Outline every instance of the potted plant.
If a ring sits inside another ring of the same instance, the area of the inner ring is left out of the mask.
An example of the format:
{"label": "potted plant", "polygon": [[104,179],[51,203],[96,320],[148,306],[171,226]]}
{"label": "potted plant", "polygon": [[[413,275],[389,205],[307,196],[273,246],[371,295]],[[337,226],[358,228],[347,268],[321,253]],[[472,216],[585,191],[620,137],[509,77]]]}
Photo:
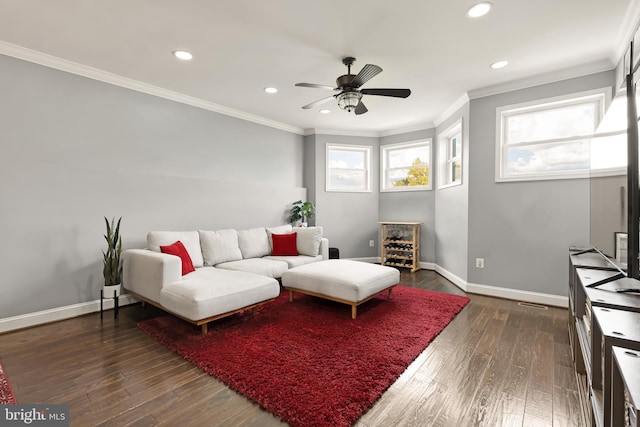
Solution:
{"label": "potted plant", "polygon": [[310,219],[314,217],[315,209],[313,202],[307,201],[298,200],[292,204],[291,216],[290,219],[291,223],[295,223],[300,222],[300,226],[305,227],[307,226],[306,219]]}
{"label": "potted plant", "polygon": [[119,218],[118,222],[114,226],[115,218],[110,221],[105,217],[106,229],[106,233],[104,237],[107,242],[107,248],[106,253],[103,249],[103,266],[104,286],[103,284],[104,297],[109,297],[114,296],[114,290],[119,297],[121,290],[121,285],[122,271],[121,262],[122,242],[120,234],[120,225],[122,217]]}

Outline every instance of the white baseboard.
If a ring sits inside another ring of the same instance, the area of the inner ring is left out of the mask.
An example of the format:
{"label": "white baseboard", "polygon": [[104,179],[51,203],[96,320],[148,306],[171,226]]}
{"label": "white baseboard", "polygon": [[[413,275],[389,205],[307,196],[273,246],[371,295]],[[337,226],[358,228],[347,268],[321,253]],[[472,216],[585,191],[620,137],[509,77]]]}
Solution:
{"label": "white baseboard", "polygon": [[[420,262],[421,269],[434,270],[465,292],[513,300],[560,307],[568,308],[568,297],[542,293],[512,289],[472,283],[466,281],[435,263],[427,262]],[[82,303],[6,318],[0,320],[0,333],[34,326],[80,316],[91,313],[100,312],[100,299],[88,302]],[[134,298],[125,294],[120,297],[119,305],[123,306],[139,302]],[[361,258],[348,258],[363,262],[380,263],[380,257],[365,257]],[[108,299],[104,301],[105,311],[114,308],[113,300]]]}
{"label": "white baseboard", "polygon": [[550,294],[506,288],[470,283],[468,282],[466,292],[483,295],[519,301],[553,306],[567,308],[568,306],[568,297]]}
{"label": "white baseboard", "polygon": [[[100,311],[100,299],[88,302],[82,303],[21,315],[0,319],[0,333],[16,330],[62,320]],[[119,306],[129,305],[138,302],[138,300],[128,295],[122,295],[119,299]],[[104,309],[107,310],[113,309],[114,303],[112,299],[104,299]]]}
{"label": "white baseboard", "polygon": [[450,281],[456,286],[462,290],[466,292],[467,290],[467,282],[463,279],[451,272],[436,264],[432,264],[434,265],[433,271],[434,270],[439,274],[443,276]]}
{"label": "white baseboard", "polygon": [[568,308],[568,297],[543,293],[506,288],[480,284],[470,283],[438,265],[434,263],[435,267],[434,270],[446,278],[463,291],[470,293],[501,298],[505,299],[559,307]]}

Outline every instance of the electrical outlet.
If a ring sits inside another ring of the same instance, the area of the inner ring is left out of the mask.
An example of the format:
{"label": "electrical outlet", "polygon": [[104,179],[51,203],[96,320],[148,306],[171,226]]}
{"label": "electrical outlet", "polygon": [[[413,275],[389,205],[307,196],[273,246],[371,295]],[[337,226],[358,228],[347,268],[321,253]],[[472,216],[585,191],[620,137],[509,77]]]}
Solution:
{"label": "electrical outlet", "polygon": [[480,268],[480,269],[484,268],[484,258],[476,258],[476,268]]}
{"label": "electrical outlet", "polygon": [[374,247],[375,243],[375,242],[374,240],[370,240],[369,243],[369,247]]}

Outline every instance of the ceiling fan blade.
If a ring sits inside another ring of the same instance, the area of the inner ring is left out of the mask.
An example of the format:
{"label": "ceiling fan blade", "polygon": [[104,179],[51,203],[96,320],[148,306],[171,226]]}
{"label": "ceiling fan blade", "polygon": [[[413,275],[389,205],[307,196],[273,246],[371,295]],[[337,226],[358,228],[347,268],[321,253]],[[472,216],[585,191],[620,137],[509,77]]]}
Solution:
{"label": "ceiling fan blade", "polygon": [[393,97],[406,98],[411,94],[411,89],[377,89],[362,89],[360,92],[364,95],[373,95]]}
{"label": "ceiling fan blade", "polygon": [[357,88],[361,86],[369,80],[378,74],[383,71],[381,67],[371,64],[366,64],[362,69],[352,80],[350,85]]}
{"label": "ceiling fan blade", "polygon": [[335,90],[337,89],[331,86],[318,84],[304,83],[298,83],[294,86],[303,87],[318,88],[331,90]]}
{"label": "ceiling fan blade", "polygon": [[310,109],[334,99],[334,96],[330,96],[325,98],[324,98],[311,103],[306,105],[301,108],[303,109]]}
{"label": "ceiling fan blade", "polygon": [[360,115],[365,113],[369,110],[367,108],[361,100],[358,105],[356,107],[354,111],[356,115]]}

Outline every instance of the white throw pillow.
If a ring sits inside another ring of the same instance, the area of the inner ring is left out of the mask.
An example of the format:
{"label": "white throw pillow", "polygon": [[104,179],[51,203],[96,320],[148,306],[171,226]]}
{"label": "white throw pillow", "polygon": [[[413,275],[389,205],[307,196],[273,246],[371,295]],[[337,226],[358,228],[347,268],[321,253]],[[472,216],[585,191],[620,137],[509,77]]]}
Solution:
{"label": "white throw pillow", "polygon": [[242,260],[242,254],[239,247],[238,238],[238,232],[234,229],[225,229],[227,230],[209,231],[199,230],[200,241],[205,265],[209,265],[213,266],[223,262]]}
{"label": "white throw pillow", "polygon": [[270,227],[266,228],[267,234],[268,234],[269,242],[271,250],[273,250],[273,247],[272,234],[288,234],[292,233],[292,225],[290,224],[286,224],[280,226],[274,227]]}
{"label": "white throw pillow", "polygon": [[240,250],[244,259],[253,258],[257,258],[270,255],[271,250],[267,233],[264,227],[238,231],[238,241]]}
{"label": "white throw pillow", "polygon": [[199,235],[197,231],[184,231],[180,232],[174,231],[150,231],[147,236],[147,244],[149,249],[156,252],[160,252],[160,246],[165,246],[173,244],[177,241],[181,241],[188,253],[195,268],[203,266],[203,258],[200,243]]}
{"label": "white throw pillow", "polygon": [[301,255],[314,256],[318,255],[323,232],[322,227],[295,227],[291,230],[297,233],[297,239],[296,241],[298,253]]}

